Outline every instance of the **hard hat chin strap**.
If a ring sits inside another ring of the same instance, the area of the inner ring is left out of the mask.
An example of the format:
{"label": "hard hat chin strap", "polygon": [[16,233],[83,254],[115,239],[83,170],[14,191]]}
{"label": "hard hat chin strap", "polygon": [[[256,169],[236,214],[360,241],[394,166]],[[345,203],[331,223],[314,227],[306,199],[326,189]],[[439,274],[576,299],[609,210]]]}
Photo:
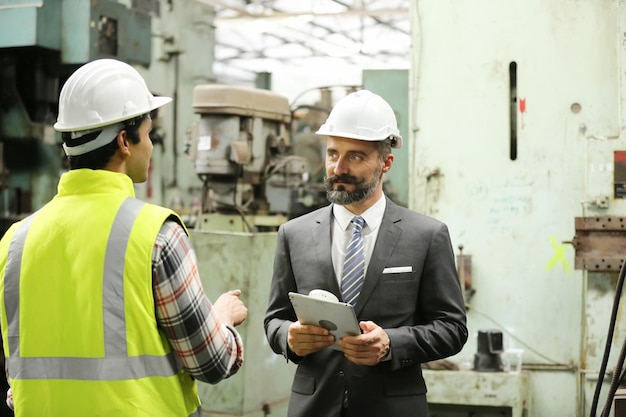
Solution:
{"label": "hard hat chin strap", "polygon": [[[125,126],[124,123],[117,123],[112,125],[108,125],[100,128],[93,129],[75,132],[70,132],[70,143],[63,143],[64,150],[67,156],[77,156],[82,155],[109,144]],[[97,132],[101,131],[95,138],[87,142],[72,146],[71,141],[79,141],[80,138],[91,133]]]}

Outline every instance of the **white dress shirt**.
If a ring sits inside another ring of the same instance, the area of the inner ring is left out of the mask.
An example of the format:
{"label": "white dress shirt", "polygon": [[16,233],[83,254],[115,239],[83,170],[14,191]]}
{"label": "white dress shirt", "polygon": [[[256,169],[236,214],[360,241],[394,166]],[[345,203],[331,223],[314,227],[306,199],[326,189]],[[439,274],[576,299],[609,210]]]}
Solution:
{"label": "white dress shirt", "polygon": [[[333,266],[339,286],[341,287],[342,273],[345,256],[345,250],[352,234],[351,220],[356,216],[344,206],[335,204],[333,206],[333,214],[334,220],[332,224],[332,244],[331,249]],[[386,199],[384,195],[373,205],[360,215],[365,219],[366,225],[363,229],[362,234],[364,240],[365,262],[365,272],[367,272],[367,268],[371,257],[386,206]]]}

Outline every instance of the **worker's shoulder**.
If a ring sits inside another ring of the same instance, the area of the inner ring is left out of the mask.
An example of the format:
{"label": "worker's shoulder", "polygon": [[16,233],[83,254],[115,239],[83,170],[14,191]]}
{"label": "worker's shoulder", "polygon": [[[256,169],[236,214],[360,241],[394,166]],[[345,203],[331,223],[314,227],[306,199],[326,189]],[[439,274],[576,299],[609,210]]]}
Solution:
{"label": "worker's shoulder", "polygon": [[13,239],[14,235],[24,222],[24,218],[11,224],[3,234],[1,239],[0,240],[0,245],[4,246],[4,245],[8,246],[9,242]]}
{"label": "worker's shoulder", "polygon": [[411,225],[432,228],[448,227],[444,222],[436,218],[393,203],[391,203],[384,215],[389,217],[391,221],[397,223],[402,222],[406,222]]}
{"label": "worker's shoulder", "polygon": [[316,225],[326,222],[329,222],[331,218],[332,212],[331,206],[329,205],[317,209],[294,218],[281,225],[281,228],[287,229],[298,228],[307,226]]}
{"label": "worker's shoulder", "polygon": [[138,199],[134,199],[137,203],[141,205],[144,212],[147,214],[158,217],[162,217],[167,218],[171,216],[178,216],[178,214],[173,210],[169,208],[159,205],[142,201]]}

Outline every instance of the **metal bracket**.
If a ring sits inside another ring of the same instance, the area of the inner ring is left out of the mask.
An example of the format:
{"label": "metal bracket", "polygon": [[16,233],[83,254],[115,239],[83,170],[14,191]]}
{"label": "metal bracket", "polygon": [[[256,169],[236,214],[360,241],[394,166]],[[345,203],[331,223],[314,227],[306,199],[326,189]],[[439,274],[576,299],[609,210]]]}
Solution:
{"label": "metal bracket", "polygon": [[576,234],[571,243],[575,249],[575,268],[590,271],[619,272],[626,256],[626,217],[608,216],[596,216],[592,217],[575,217]]}

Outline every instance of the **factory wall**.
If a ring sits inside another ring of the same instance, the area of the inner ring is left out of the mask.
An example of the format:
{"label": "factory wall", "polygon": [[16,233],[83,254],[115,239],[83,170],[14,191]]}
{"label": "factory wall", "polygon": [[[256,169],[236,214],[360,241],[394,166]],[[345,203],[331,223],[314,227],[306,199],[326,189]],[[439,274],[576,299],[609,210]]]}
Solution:
{"label": "factory wall", "polygon": [[[613,265],[579,265],[579,249],[576,245],[576,218],[619,218],[626,213],[616,169],[626,146],[623,135],[624,21],[625,11],[623,1],[518,1],[480,0],[462,3],[445,0],[422,0],[411,2],[412,50],[409,102],[410,118],[409,207],[448,223],[456,252],[471,258],[471,291],[466,291],[470,340],[455,361],[471,364],[476,348],[477,331],[495,328],[503,332],[505,347],[523,349],[524,372],[528,374],[528,383],[520,377],[519,384],[528,384],[528,416],[581,416],[589,413],[610,320],[614,289],[623,255],[598,252],[598,258],[613,256]],[[614,367],[626,326],[619,316],[609,368]],[[474,395],[484,402],[491,392],[483,386]]]}

